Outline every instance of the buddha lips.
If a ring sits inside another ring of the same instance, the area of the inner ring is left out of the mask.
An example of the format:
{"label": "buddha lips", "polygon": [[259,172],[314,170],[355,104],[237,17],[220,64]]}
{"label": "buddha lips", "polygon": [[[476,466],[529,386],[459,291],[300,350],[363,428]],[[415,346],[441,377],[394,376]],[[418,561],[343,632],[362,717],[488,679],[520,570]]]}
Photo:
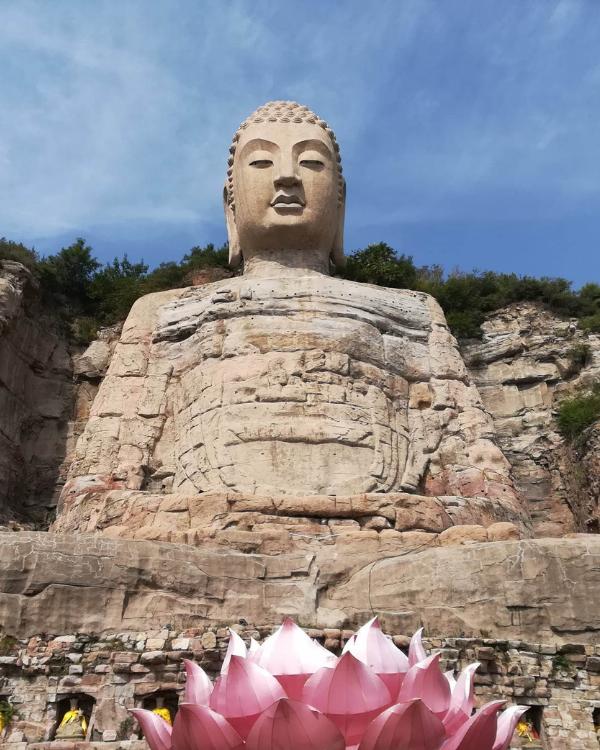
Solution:
{"label": "buddha lips", "polygon": [[204,671],[193,662],[185,661],[187,676],[185,691],[173,727],[153,712],[141,709],[133,710],[151,750],[387,750],[507,750],[516,725],[527,706],[512,706],[501,713],[504,701],[492,701],[474,713],[474,677],[478,664],[467,666],[457,678],[439,669],[439,654],[426,656],[419,631],[411,639],[408,657],[384,635],[376,617],[350,638],[339,658],[314,641],[288,618],[262,645],[252,641],[249,650],[239,636],[232,631],[223,666],[214,686]]}

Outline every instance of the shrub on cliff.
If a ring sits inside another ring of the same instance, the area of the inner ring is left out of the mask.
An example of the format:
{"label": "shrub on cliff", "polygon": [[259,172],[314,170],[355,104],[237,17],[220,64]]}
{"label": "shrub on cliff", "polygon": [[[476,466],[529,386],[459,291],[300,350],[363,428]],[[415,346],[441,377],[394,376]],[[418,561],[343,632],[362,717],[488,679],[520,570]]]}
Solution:
{"label": "shrub on cliff", "polygon": [[562,402],[559,407],[557,420],[560,433],[569,441],[574,441],[581,436],[584,431],[600,418],[600,381],[593,384],[590,390]]}
{"label": "shrub on cliff", "polygon": [[0,260],[8,260],[18,262],[32,270],[36,268],[38,260],[38,254],[32,249],[30,249],[21,243],[15,242],[2,237],[0,240]]}
{"label": "shrub on cliff", "polygon": [[60,250],[57,254],[46,257],[39,261],[36,269],[40,279],[43,292],[47,300],[53,303],[63,318],[70,319],[79,315],[92,315],[94,311],[94,302],[90,294],[93,278],[101,265],[92,254],[92,248],[86,244],[84,238],[78,238],[73,244]]}
{"label": "shrub on cliff", "polygon": [[411,257],[397,254],[395,250],[385,243],[381,242],[369,246],[362,250],[358,250],[347,258],[346,266],[342,273],[346,279],[395,288],[406,288],[413,289],[417,288],[418,276],[417,270]]}

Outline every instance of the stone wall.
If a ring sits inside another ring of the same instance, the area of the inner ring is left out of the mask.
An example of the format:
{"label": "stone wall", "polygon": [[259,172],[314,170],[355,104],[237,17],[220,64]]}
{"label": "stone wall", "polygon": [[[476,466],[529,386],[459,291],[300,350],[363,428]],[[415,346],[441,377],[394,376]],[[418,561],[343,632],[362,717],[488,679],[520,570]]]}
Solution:
{"label": "stone wall", "polygon": [[[179,632],[167,625],[161,630],[106,633],[102,638],[72,634],[0,642],[0,698],[11,701],[17,714],[3,741],[7,750],[42,749],[44,740],[50,740],[60,715],[61,701],[72,696],[86,696],[94,701],[89,718],[88,740],[104,748],[137,748],[138,727],[128,717],[127,708],[147,706],[156,694],[161,695],[174,708],[185,684],[183,658],[195,659],[213,678],[217,674],[226,650],[228,631],[224,627],[192,628]],[[477,705],[496,698],[531,706],[530,714],[541,727],[541,742],[523,746],[551,750],[597,750],[598,744],[594,724],[594,710],[600,706],[600,647],[566,643],[562,646],[485,638],[461,638],[435,637],[424,643],[428,649],[441,651],[443,670],[459,670],[475,660],[482,663],[475,677]],[[307,630],[310,635],[338,654],[353,631],[331,628]],[[259,640],[271,632],[270,628],[253,626],[245,622],[235,624],[235,628],[247,642],[251,635]],[[407,648],[409,636],[403,633],[392,638],[399,647]],[[70,744],[61,743],[61,750],[70,750]],[[511,747],[521,747],[516,739]]]}

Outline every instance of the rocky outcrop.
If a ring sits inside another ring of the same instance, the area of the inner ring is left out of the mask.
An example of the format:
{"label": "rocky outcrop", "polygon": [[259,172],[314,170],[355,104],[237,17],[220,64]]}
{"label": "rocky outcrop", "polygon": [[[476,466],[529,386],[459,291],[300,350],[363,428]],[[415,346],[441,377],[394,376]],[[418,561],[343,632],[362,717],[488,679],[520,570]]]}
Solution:
{"label": "rocky outcrop", "polygon": [[16,262],[0,260],[0,523],[16,522],[46,527],[54,515],[56,504],[72,459],[76,441],[86,425],[92,405],[108,366],[120,334],[121,325],[99,330],[96,340],[84,351],[71,343],[57,325],[55,317],[44,305],[36,279],[28,269]]}
{"label": "rocky outcrop", "polygon": [[464,342],[462,349],[470,374],[494,423],[498,443],[511,465],[515,484],[524,506],[529,511],[537,536],[557,536],[576,531],[593,531],[599,529],[597,436],[591,436],[588,449],[575,451],[565,442],[557,430],[556,411],[561,401],[581,391],[600,378],[600,336],[586,333],[578,328],[576,321],[563,321],[536,304],[516,304],[492,314],[483,325],[483,339],[478,342]]}
{"label": "rocky outcrop", "polygon": [[429,636],[477,636],[487,632],[489,637],[528,639],[537,641],[593,643],[596,639],[600,620],[600,601],[596,595],[596,572],[600,564],[600,536],[589,535],[567,540],[513,541],[428,548],[427,536],[401,548],[395,539],[378,538],[377,534],[340,535],[334,543],[308,543],[305,549],[271,555],[239,553],[228,547],[208,549],[156,542],[115,540],[96,536],[69,536],[30,532],[5,534],[0,562],[0,619],[7,634],[22,637],[39,633],[93,633],[151,630],[167,624],[179,628],[236,622],[241,618],[255,625],[277,625],[283,615],[292,615],[302,624],[315,627],[354,627],[379,612],[388,631],[410,633],[423,624]]}
{"label": "rocky outcrop", "polygon": [[529,535],[525,517],[511,511],[500,515],[496,503],[485,498],[430,497],[405,493],[369,494],[349,496],[299,496],[266,497],[247,494],[210,492],[198,495],[172,494],[163,495],[137,491],[98,491],[91,482],[85,492],[77,492],[71,502],[66,502],[52,529],[60,533],[99,533],[112,538],[146,539],[191,544],[204,547],[212,543],[230,545],[246,551],[268,551],[272,553],[294,548],[297,538],[334,541],[339,534],[365,532],[365,541],[380,531],[399,542],[403,531],[429,535],[432,545],[437,535],[442,539],[452,538],[452,534],[465,535],[472,541],[468,530],[478,529],[479,541],[487,541],[489,532],[496,541],[503,528],[506,539]]}
{"label": "rocky outcrop", "polygon": [[19,520],[44,525],[56,502],[66,470],[65,459],[68,451],[69,427],[73,397],[72,368],[67,345],[40,304],[36,281],[23,265],[9,261],[0,261],[0,521]]}

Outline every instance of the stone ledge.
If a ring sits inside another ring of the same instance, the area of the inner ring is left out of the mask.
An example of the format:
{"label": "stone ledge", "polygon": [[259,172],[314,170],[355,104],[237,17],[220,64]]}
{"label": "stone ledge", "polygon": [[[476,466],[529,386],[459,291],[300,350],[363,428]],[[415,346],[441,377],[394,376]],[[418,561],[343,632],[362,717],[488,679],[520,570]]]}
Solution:
{"label": "stone ledge", "polygon": [[245,554],[227,549],[198,549],[184,545],[109,539],[97,535],[71,536],[34,532],[3,533],[0,560],[0,618],[6,634],[21,637],[42,632],[99,634],[111,631],[156,629],[157,622],[178,629],[236,622],[241,618],[267,627],[279,623],[283,615],[293,615],[302,626],[354,628],[378,612],[388,632],[412,632],[423,624],[429,634],[443,633],[447,636],[475,636],[538,641],[549,643],[595,643],[600,615],[599,585],[600,537],[591,535],[562,540],[524,540],[431,548],[428,535],[407,547],[385,539],[377,532],[341,535],[334,548],[323,543],[299,552],[275,554]]}
{"label": "stone ledge", "polygon": [[[53,531],[65,533],[98,533],[115,538],[129,538],[171,542],[203,546],[208,542],[229,543],[227,532],[248,532],[280,536],[279,543],[288,548],[295,534],[332,541],[336,534],[345,531],[371,531],[422,532],[439,535],[455,526],[474,525],[486,528],[494,525],[499,535],[498,524],[511,524],[514,530],[504,539],[530,535],[525,520],[510,504],[482,497],[439,496],[433,497],[403,493],[372,493],[344,496],[283,496],[271,497],[215,492],[194,495],[172,494],[155,494],[139,491],[106,488],[108,480],[86,477],[70,481],[66,494],[72,493],[53,526]],[[277,551],[260,547],[260,539],[247,537],[243,551]],[[475,541],[487,541],[486,532]],[[503,538],[494,535],[489,541]]]}

